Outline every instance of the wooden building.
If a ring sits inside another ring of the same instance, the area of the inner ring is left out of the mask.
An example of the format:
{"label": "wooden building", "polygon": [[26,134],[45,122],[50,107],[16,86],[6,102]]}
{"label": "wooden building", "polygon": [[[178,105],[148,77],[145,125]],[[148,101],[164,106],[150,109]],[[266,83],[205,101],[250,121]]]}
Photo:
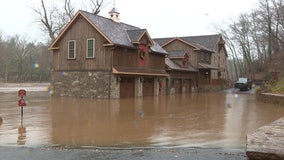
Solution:
{"label": "wooden building", "polygon": [[111,18],[106,18],[101,16],[92,14],[84,11],[78,11],[74,17],[66,26],[51,45],[50,48],[53,52],[53,62],[52,85],[55,96],[69,96],[82,97],[105,98],[121,98],[147,96],[157,95],[166,93],[166,78],[168,75],[165,70],[165,57],[167,53],[162,47],[151,38],[146,29],[141,29],[137,27],[120,22],[119,17],[119,13],[114,9],[109,14]]}
{"label": "wooden building", "polygon": [[[204,88],[204,86],[226,85],[227,73],[227,57],[228,57],[225,46],[225,42],[220,34],[214,35],[195,36],[181,37],[159,38],[153,39],[162,46],[168,53],[168,58],[174,62],[174,64],[181,68],[185,68],[189,67],[187,72],[191,75],[191,84],[193,88]],[[172,71],[168,73],[172,76],[177,73]],[[171,86],[179,85],[177,84],[181,82],[175,82]],[[185,74],[188,75],[188,73]]]}
{"label": "wooden building", "polygon": [[173,52],[169,52],[169,54],[167,58],[166,59],[166,69],[170,76],[168,81],[167,87],[168,85],[168,94],[172,94],[187,93],[196,92],[197,90],[197,76],[198,70],[193,67],[189,62],[191,56],[188,52],[180,51],[171,51]]}

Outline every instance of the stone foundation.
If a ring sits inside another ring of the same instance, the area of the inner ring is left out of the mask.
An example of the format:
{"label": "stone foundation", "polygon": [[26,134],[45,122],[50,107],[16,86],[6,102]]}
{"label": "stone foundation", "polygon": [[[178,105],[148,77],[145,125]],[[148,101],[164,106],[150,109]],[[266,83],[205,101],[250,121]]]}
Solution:
{"label": "stone foundation", "polygon": [[53,72],[52,77],[52,83],[53,95],[56,96],[84,97],[95,98],[119,98],[119,85],[116,81],[116,79],[113,75],[108,72],[102,72],[104,71],[99,72],[97,71],[95,72]]}

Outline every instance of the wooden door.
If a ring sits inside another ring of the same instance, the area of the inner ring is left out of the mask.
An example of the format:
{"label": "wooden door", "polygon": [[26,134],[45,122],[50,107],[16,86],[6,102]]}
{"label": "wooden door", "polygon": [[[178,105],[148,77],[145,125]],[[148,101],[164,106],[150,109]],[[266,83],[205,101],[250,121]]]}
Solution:
{"label": "wooden door", "polygon": [[191,80],[184,80],[184,83],[185,93],[191,93]]}
{"label": "wooden door", "polygon": [[143,87],[143,96],[153,96],[154,94],[154,79],[152,78],[144,78]]}
{"label": "wooden door", "polygon": [[120,83],[120,98],[127,98],[134,97],[135,95],[135,78],[133,77],[122,77]]}
{"label": "wooden door", "polygon": [[182,86],[181,79],[175,79],[174,82],[175,89],[175,93],[178,94],[182,93],[181,84]]}

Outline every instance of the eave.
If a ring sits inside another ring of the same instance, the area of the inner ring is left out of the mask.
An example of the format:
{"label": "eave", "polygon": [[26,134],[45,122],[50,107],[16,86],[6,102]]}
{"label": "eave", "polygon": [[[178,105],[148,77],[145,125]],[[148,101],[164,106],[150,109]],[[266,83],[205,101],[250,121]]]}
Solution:
{"label": "eave", "polygon": [[200,50],[200,48],[190,43],[185,41],[178,37],[172,39],[166,43],[161,46],[164,47],[169,44],[176,40],[180,41],[194,48],[193,50]]}
{"label": "eave", "polygon": [[113,45],[113,43],[103,32],[99,30],[97,26],[90,21],[81,11],[78,11],[74,17],[72,19],[64,28],[53,42],[50,46],[49,49],[51,50],[55,50],[60,48],[57,46],[56,45],[57,43],[62,37],[69,28],[70,26],[74,24],[74,23],[77,19],[78,18],[81,16],[97,31],[108,41],[109,45]]}
{"label": "eave", "polygon": [[53,47],[51,48],[51,47],[47,49],[49,50],[59,50],[61,48],[59,47]]}

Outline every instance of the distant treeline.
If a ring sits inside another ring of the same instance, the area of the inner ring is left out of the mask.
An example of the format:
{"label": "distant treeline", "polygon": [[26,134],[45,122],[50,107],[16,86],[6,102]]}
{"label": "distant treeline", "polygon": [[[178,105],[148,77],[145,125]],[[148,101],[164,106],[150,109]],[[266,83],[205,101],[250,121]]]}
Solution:
{"label": "distant treeline", "polygon": [[40,43],[36,44],[32,42],[28,42],[28,40],[24,38],[17,35],[10,37],[4,37],[0,32],[0,82],[42,82],[50,80],[50,76],[52,59],[52,55],[48,49],[47,45]]}
{"label": "distant treeline", "polygon": [[257,73],[270,73],[273,71],[279,72],[284,71],[284,69],[280,67],[276,67],[280,65],[276,63],[277,57],[283,57],[284,51],[284,0],[259,0],[256,6],[252,8],[251,12],[245,13],[241,13],[238,18],[229,22],[229,24],[222,24],[216,27],[218,31],[224,36],[229,57],[228,69],[229,73],[229,78],[233,80],[239,77],[248,77],[253,79],[253,75]]}

